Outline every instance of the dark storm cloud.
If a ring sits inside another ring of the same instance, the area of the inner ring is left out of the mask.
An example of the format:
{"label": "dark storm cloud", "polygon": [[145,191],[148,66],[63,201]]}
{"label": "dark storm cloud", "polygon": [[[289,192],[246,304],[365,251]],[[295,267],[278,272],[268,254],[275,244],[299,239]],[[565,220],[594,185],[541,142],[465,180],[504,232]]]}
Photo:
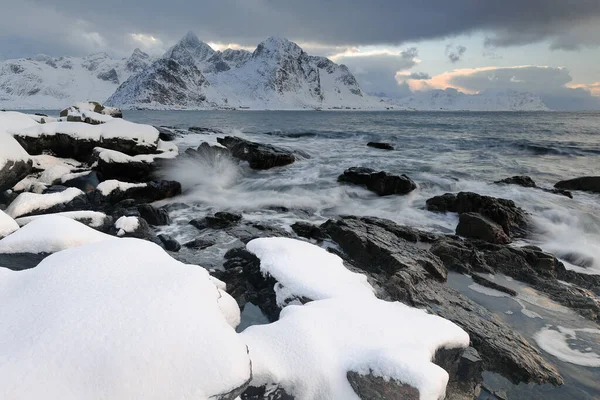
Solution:
{"label": "dark storm cloud", "polygon": [[[88,2],[77,0],[0,0],[0,36],[7,37],[35,38],[43,34],[50,41],[47,52],[54,54],[59,47],[69,47],[75,52],[83,52],[85,47],[105,47],[123,51],[127,45],[126,36],[132,33],[143,33],[155,35],[165,43],[171,43],[192,28],[205,41],[235,42],[244,45],[253,45],[271,35],[285,36],[301,42],[314,42],[335,45],[399,44],[404,42],[444,37],[483,30],[488,36],[488,45],[505,46],[551,39],[553,47],[564,48],[598,44],[600,35],[585,36],[580,27],[585,26],[587,31],[597,32],[600,15],[600,1],[594,0],[489,0],[433,0],[422,2],[407,0],[306,0],[302,1],[282,0],[222,0],[216,1],[164,0],[107,0]],[[18,49],[25,54],[28,49],[18,47],[18,42],[5,42],[0,52],[13,54]],[[83,38],[79,43],[75,35],[96,32],[104,42]]]}
{"label": "dark storm cloud", "polygon": [[428,73],[418,72],[412,72],[408,77],[408,79],[417,80],[424,80],[431,79],[431,77]]}
{"label": "dark storm cloud", "polygon": [[460,60],[467,50],[468,49],[464,46],[460,45],[455,46],[452,44],[450,44],[446,46],[445,54],[453,64]]}

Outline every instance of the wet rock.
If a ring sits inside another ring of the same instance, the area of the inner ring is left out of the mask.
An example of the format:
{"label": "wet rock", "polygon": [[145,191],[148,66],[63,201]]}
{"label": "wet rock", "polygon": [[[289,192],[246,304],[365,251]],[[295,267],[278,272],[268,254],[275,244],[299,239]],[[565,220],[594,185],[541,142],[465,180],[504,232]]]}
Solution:
{"label": "wet rock", "polygon": [[476,193],[468,192],[461,192],[457,194],[448,193],[428,199],[426,203],[427,209],[434,212],[454,212],[459,214],[466,213],[478,213],[500,225],[508,237],[523,237],[526,233],[528,222],[528,217],[524,210],[516,206],[512,200],[483,196]]}
{"label": "wet rock", "polygon": [[573,199],[573,196],[571,192],[567,190],[561,189],[550,189],[542,188],[542,190],[547,192],[555,194],[560,195]]}
{"label": "wet rock", "polygon": [[[33,162],[32,164],[32,160],[6,160],[3,164],[2,168],[0,168],[0,193],[10,189],[24,178],[31,173]],[[0,161],[4,161],[1,158]]]}
{"label": "wet rock", "polygon": [[391,379],[385,379],[381,377],[377,377],[372,374],[363,375],[350,370],[347,374],[348,381],[354,391],[361,400],[387,399],[392,400],[420,400],[420,394],[417,389],[407,384]]}
{"label": "wet rock", "polygon": [[213,241],[201,238],[198,238],[184,244],[185,247],[200,250],[202,250],[214,245],[216,243]]}
{"label": "wet rock", "polygon": [[446,390],[446,399],[450,400],[455,399],[473,399],[478,398],[482,381],[483,361],[476,349],[472,347],[464,349],[439,349],[437,350],[433,361],[447,371],[449,375],[449,381]]}
{"label": "wet rock", "polygon": [[[320,228],[331,237],[341,248],[344,252],[367,268],[367,272],[382,273],[390,275],[403,270],[410,271],[416,277],[423,279],[430,278],[444,282],[447,278],[447,270],[440,259],[428,251],[418,247],[397,234],[398,230],[386,228],[381,219],[373,219],[366,217],[354,217],[349,216],[334,220],[328,220]],[[414,232],[412,236],[418,238],[419,232]],[[387,220],[387,225],[394,226],[393,222]],[[411,229],[404,227],[404,233]]]}
{"label": "wet rock", "polygon": [[159,233],[158,238],[162,243],[166,251],[178,252],[181,248],[181,246],[179,242],[170,236],[164,234],[160,234]]}
{"label": "wet rock", "polygon": [[287,393],[284,389],[279,387],[276,385],[264,385],[266,386],[256,387],[250,386],[242,393],[241,398],[243,400],[295,400],[295,398]]}
{"label": "wet rock", "polygon": [[148,203],[173,197],[180,195],[182,191],[180,182],[161,180],[148,182],[145,186],[129,188],[125,190],[117,189],[106,195],[98,190],[96,190],[88,194],[89,199],[95,208],[109,208],[121,201],[127,199],[133,199],[137,204]]}
{"label": "wet rock", "polygon": [[226,231],[228,234],[238,239],[245,244],[256,238],[269,237],[291,237],[291,234],[283,229],[269,225],[258,223],[247,222],[230,227]]}
{"label": "wet rock", "polygon": [[318,226],[309,223],[303,222],[297,222],[291,225],[292,230],[299,236],[304,238],[316,240],[316,241],[320,242],[326,239],[328,237],[321,230]]}
{"label": "wet rock", "polygon": [[95,148],[91,160],[97,162],[96,169],[103,178],[103,180],[109,180],[114,179],[126,182],[145,182],[151,180],[153,173],[156,170],[157,166],[154,162],[138,161],[128,159],[121,162],[111,157],[105,157],[101,154],[105,149]]}
{"label": "wet rock", "polygon": [[511,239],[505,233],[501,226],[477,213],[462,213],[459,217],[459,223],[456,229],[457,236],[458,235],[469,238],[480,239],[491,243],[502,244],[506,244],[511,243]]}
{"label": "wet rock", "polygon": [[201,230],[209,228],[214,229],[223,229],[231,227],[239,224],[242,219],[242,215],[238,213],[222,212],[217,212],[212,215],[208,215],[202,219],[195,219],[189,222],[192,225],[198,229]]}
{"label": "wet rock", "polygon": [[219,129],[215,128],[200,127],[196,126],[192,126],[187,129],[191,132],[205,134],[210,134],[214,133],[219,134],[223,134],[223,131]]}
{"label": "wet rock", "polygon": [[173,130],[169,128],[160,126],[154,126],[159,132],[159,139],[165,142],[167,142],[174,141],[179,135]]}
{"label": "wet rock", "polygon": [[[413,307],[424,308],[435,314],[454,322],[470,334],[472,346],[479,352],[485,370],[497,372],[516,383],[521,382],[549,383],[557,385],[562,384],[562,378],[555,368],[545,361],[535,347],[486,309],[471,301],[445,284],[445,270],[440,259],[431,252],[423,248],[423,244],[410,242],[394,232],[414,238],[427,237],[416,232],[412,235],[406,235],[407,227],[402,228],[391,221],[354,217],[344,217],[338,220],[330,220],[321,226],[339,246],[343,252],[342,256],[351,270],[366,274],[378,297],[392,301],[400,301]],[[464,258],[470,262],[475,263],[477,257],[484,258],[481,254],[474,257],[470,251]],[[506,247],[493,245],[482,242],[487,246]],[[459,254],[452,254],[451,260]],[[454,261],[460,262],[460,257]]]}
{"label": "wet rock", "polygon": [[100,181],[96,172],[91,170],[87,175],[80,176],[66,181],[61,184],[67,187],[75,187],[81,190],[85,193],[91,192],[99,185]]}
{"label": "wet rock", "polygon": [[486,278],[476,274],[473,274],[471,277],[474,282],[486,287],[514,296],[516,296],[519,294],[514,290],[509,288],[498,284]]}
{"label": "wet rock", "polygon": [[270,145],[253,142],[233,136],[225,136],[227,137],[217,139],[218,143],[224,146],[230,150],[232,156],[241,160],[247,161],[252,169],[263,170],[286,165],[292,164],[296,159],[292,152],[281,148]]}
{"label": "wet rock", "polygon": [[394,148],[390,143],[378,142],[368,142],[366,146],[384,150],[394,150]]}
{"label": "wet rock", "polygon": [[509,184],[518,185],[524,187],[528,187],[532,188],[537,187],[536,183],[533,181],[531,177],[523,175],[519,176],[515,176],[497,181],[494,183],[501,184]]}
{"label": "wet rock", "polygon": [[215,271],[213,275],[227,284],[227,291],[237,302],[241,309],[248,303],[258,305],[263,312],[271,322],[278,320],[281,309],[277,304],[274,288],[277,283],[270,275],[267,276],[263,275],[260,269],[260,259],[244,248],[235,248],[228,251],[225,255],[224,271]]}
{"label": "wet rock", "polygon": [[585,177],[580,177],[578,178],[560,181],[553,186],[558,189],[573,190],[578,190],[596,193],[600,193],[600,176],[589,176]]}
{"label": "wet rock", "polygon": [[141,204],[136,207],[141,217],[145,219],[149,224],[154,226],[169,225],[171,222],[168,212],[164,209],[158,209],[148,204]]}
{"label": "wet rock", "polygon": [[383,171],[377,172],[373,169],[361,167],[354,167],[345,170],[343,174],[338,177],[339,182],[349,183],[359,185],[366,186],[367,189],[376,193],[380,196],[385,196],[395,194],[406,194],[417,188],[416,184],[407,176],[403,174],[401,176],[389,174]]}

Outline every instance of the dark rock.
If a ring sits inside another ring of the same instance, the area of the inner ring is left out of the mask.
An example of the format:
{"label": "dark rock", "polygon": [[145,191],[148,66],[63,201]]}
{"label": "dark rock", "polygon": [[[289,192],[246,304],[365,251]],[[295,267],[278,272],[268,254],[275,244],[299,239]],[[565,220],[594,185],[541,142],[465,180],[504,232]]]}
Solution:
{"label": "dark rock", "polygon": [[162,243],[164,247],[167,251],[178,252],[181,248],[181,246],[179,242],[170,236],[164,234],[160,234],[159,233],[158,238]]}
{"label": "dark rock", "polygon": [[228,136],[216,139],[220,144],[228,148],[231,152],[232,156],[241,160],[247,161],[252,169],[263,170],[286,165],[292,164],[296,159],[292,152],[281,148],[270,145],[253,142],[233,136]]}
{"label": "dark rock", "polygon": [[[365,217],[348,217],[335,220],[329,220],[321,226],[321,230],[328,234],[341,248],[344,252],[358,262],[364,265],[368,272],[380,273],[391,275],[399,271],[407,270],[420,279],[432,278],[441,281],[445,281],[447,277],[447,271],[440,259],[428,251],[418,247],[397,234],[397,225],[390,221]],[[419,237],[419,233],[414,231],[414,237]],[[403,228],[407,231],[411,228]],[[387,229],[388,225],[392,229]]]}
{"label": "dark rock", "polygon": [[260,223],[253,223],[249,222],[236,225],[231,227],[226,230],[227,234],[237,238],[245,244],[256,238],[269,237],[291,237],[292,235],[283,229]]}
{"label": "dark rock", "polygon": [[[450,288],[444,283],[445,271],[439,258],[416,243],[410,242],[395,233],[405,231],[410,228],[401,229],[391,221],[354,217],[344,217],[339,220],[327,221],[322,227],[344,252],[343,256],[349,268],[354,271],[365,273],[380,298],[392,301],[400,301],[414,307],[426,309],[430,312],[452,321],[469,333],[472,345],[479,353],[483,361],[483,369],[499,373],[515,383],[522,382],[549,383],[559,385],[563,382],[559,373],[543,359],[537,349],[519,334],[506,325],[485,308],[471,301],[458,292]],[[474,255],[470,248],[463,259],[475,263],[478,258],[485,259],[485,254]],[[459,251],[461,248],[455,243],[454,253],[448,258],[460,263]],[[416,231],[413,238],[422,236]],[[482,242],[487,246],[506,247],[493,245]],[[458,243],[460,240],[450,238]]]}
{"label": "dark rock", "polygon": [[192,126],[187,129],[191,132],[205,134],[209,134],[214,133],[219,134],[223,134],[223,131],[215,128],[210,128],[194,126]]}
{"label": "dark rock", "polygon": [[505,233],[501,226],[477,213],[462,213],[459,217],[459,223],[456,229],[456,234],[464,237],[483,240],[491,243],[502,244],[507,244],[511,243],[511,239]]}
{"label": "dark rock", "polygon": [[511,184],[518,185],[524,187],[528,187],[533,188],[537,187],[536,183],[532,180],[532,178],[528,176],[523,175],[521,176],[515,176],[497,181],[494,183],[501,184]]}
{"label": "dark rock", "polygon": [[287,393],[284,389],[279,387],[275,385],[267,385],[265,386],[257,387],[249,386],[243,394],[242,392],[241,399],[244,400],[295,400],[295,398]]}
{"label": "dark rock", "polygon": [[62,184],[67,187],[75,187],[81,190],[85,193],[91,192],[99,185],[100,181],[96,172],[91,170],[87,175],[80,176],[64,182]]}
{"label": "dark rock", "polygon": [[464,349],[438,349],[435,354],[433,362],[447,371],[450,379],[446,388],[446,399],[473,399],[478,398],[482,381],[483,361],[476,349],[472,347]]}
{"label": "dark rock", "polygon": [[549,189],[543,188],[542,190],[547,192],[555,194],[560,195],[573,199],[573,196],[571,192],[567,190],[561,189]]}
{"label": "dark rock", "polygon": [[417,188],[416,185],[408,176],[404,175],[399,176],[389,174],[383,171],[377,172],[373,169],[361,167],[355,167],[345,170],[343,174],[338,177],[338,181],[341,182],[365,186],[371,191],[375,192],[380,196],[385,196],[395,194],[406,194]]}
{"label": "dark rock", "polygon": [[3,167],[0,170],[0,193],[10,189],[24,178],[31,173],[32,167],[32,160],[23,161],[19,161],[7,160]]}
{"label": "dark rock", "polygon": [[117,228],[118,220],[115,223],[115,224],[109,233],[116,236],[123,237],[129,237],[147,240],[154,241],[155,237],[151,230],[149,225],[143,218],[139,217],[133,217],[138,219],[138,225],[136,229],[132,232],[126,232],[121,229]]}
{"label": "dark rock", "polygon": [[320,242],[326,239],[328,237],[321,230],[318,226],[309,223],[303,222],[297,222],[291,225],[292,230],[299,236],[304,238],[313,239]]}
{"label": "dark rock", "polygon": [[137,204],[148,203],[168,198],[174,197],[180,194],[182,190],[180,182],[163,180],[161,181],[152,181],[141,187],[133,187],[125,190],[117,189],[105,196],[100,191],[96,190],[88,194],[90,201],[97,208],[105,208],[114,205],[123,200],[128,199],[134,200]]}
{"label": "dark rock", "polygon": [[202,250],[209,247],[214,245],[216,243],[213,241],[207,240],[202,238],[198,238],[184,244],[185,247],[195,249]]}
{"label": "dark rock", "polygon": [[179,136],[176,132],[169,128],[160,126],[154,126],[159,132],[159,139],[165,142],[173,141]]}
{"label": "dark rock", "polygon": [[407,384],[391,379],[385,379],[381,377],[374,376],[373,374],[362,375],[350,370],[347,374],[347,378],[352,388],[361,400],[373,400],[377,399],[396,400],[420,400],[420,394],[417,389]]}
{"label": "dark rock", "polygon": [[52,185],[44,190],[42,193],[42,194],[46,194],[59,193],[64,191],[68,189],[68,187],[61,185]]}
{"label": "dark rock", "polygon": [[518,292],[514,290],[504,286],[498,284],[486,278],[476,274],[474,274],[471,276],[474,282],[486,287],[508,294],[512,296],[517,296]]}
{"label": "dark rock", "polygon": [[560,181],[553,186],[558,189],[586,191],[596,193],[600,193],[600,176],[588,176],[586,177],[581,177],[573,179]]}
{"label": "dark rock", "polygon": [[39,208],[32,210],[28,213],[17,216],[20,217],[33,216],[37,215],[58,213],[70,211],[74,211],[91,210],[92,206],[89,201],[86,195],[82,194],[77,196],[71,200],[65,203],[56,204],[52,206],[44,208]]}
{"label": "dark rock", "polygon": [[528,223],[528,217],[524,210],[516,206],[514,202],[510,200],[485,196],[470,192],[461,192],[457,194],[447,193],[427,200],[426,204],[429,211],[437,212],[474,213],[478,213],[500,225],[508,237],[521,237],[525,236]]}
{"label": "dark rock", "polygon": [[368,142],[367,145],[369,147],[386,150],[394,150],[394,148],[390,143],[376,142]]}
{"label": "dark rock", "polygon": [[158,209],[148,204],[141,204],[136,207],[141,217],[145,219],[149,224],[154,226],[169,225],[171,222],[168,212],[164,209]]}
{"label": "dark rock", "polygon": [[113,160],[107,161],[99,155],[102,150],[100,149],[94,151],[91,160],[97,162],[96,170],[101,174],[104,180],[110,180],[114,179],[126,182],[146,182],[152,179],[152,175],[156,168],[156,164],[150,162],[140,161],[117,162]]}
{"label": "dark rock", "polygon": [[242,215],[238,213],[218,212],[212,215],[208,215],[202,219],[194,219],[188,223],[192,225],[198,229],[201,230],[209,228],[216,229],[223,229],[231,227],[239,224],[242,219]]}
{"label": "dark rock", "polygon": [[213,275],[227,284],[227,291],[237,302],[241,309],[248,303],[252,303],[258,306],[271,322],[278,320],[281,309],[277,303],[274,287],[277,283],[274,278],[269,275],[263,275],[260,269],[260,259],[244,248],[235,248],[228,251],[225,255],[224,271],[215,271]]}

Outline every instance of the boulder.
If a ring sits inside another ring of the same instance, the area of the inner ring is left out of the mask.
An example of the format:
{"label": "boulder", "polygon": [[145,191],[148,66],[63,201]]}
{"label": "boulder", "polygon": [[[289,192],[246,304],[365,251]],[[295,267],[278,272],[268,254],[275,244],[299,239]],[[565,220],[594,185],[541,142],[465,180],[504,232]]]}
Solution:
{"label": "boulder", "polygon": [[383,171],[377,172],[373,169],[361,167],[355,167],[345,170],[343,174],[338,177],[338,181],[341,182],[365,186],[369,190],[374,192],[380,196],[384,196],[396,194],[406,195],[417,188],[416,184],[407,176],[403,174],[401,176],[389,174]]}
{"label": "boulder", "polygon": [[93,205],[97,208],[104,208],[113,206],[125,199],[131,199],[138,204],[148,203],[180,195],[182,191],[180,182],[172,181],[160,180],[162,181],[153,181],[142,184],[135,184],[125,185],[121,182],[113,181],[111,182],[117,182],[112,190],[108,190],[104,189],[102,185],[110,181],[106,181],[98,187],[104,190],[97,189],[87,195]]}
{"label": "boulder", "polygon": [[110,233],[119,237],[129,237],[141,239],[150,240],[154,237],[152,233],[149,225],[143,218],[131,216],[124,216],[116,220],[113,228]]}
{"label": "boulder", "polygon": [[73,187],[77,188],[81,190],[85,193],[89,193],[93,191],[97,187],[100,182],[98,175],[95,171],[91,171],[84,175],[80,175],[63,181],[62,185],[66,187]]}
{"label": "boulder", "polygon": [[361,400],[385,399],[394,400],[420,400],[420,394],[419,390],[407,384],[391,379],[387,379],[382,377],[376,376],[371,373],[367,374],[361,374],[353,371],[349,371],[346,376],[353,390]]}
{"label": "boulder", "polygon": [[198,238],[184,244],[184,247],[193,249],[202,250],[212,246],[216,243],[213,241],[201,238]]}
{"label": "boulder", "polygon": [[431,198],[426,201],[426,206],[429,211],[438,212],[454,212],[459,214],[466,213],[478,213],[483,216],[500,225],[508,237],[525,237],[528,223],[528,217],[524,210],[516,206],[512,200],[483,196],[476,193],[468,192],[461,192],[457,194],[448,193]]}
{"label": "boulder", "polygon": [[165,250],[174,252],[178,252],[181,248],[181,246],[179,242],[175,239],[168,235],[162,234],[158,234],[158,238],[162,243]]}
{"label": "boulder", "polygon": [[506,234],[500,225],[489,219],[477,213],[462,213],[459,217],[459,223],[456,229],[456,234],[464,237],[483,240],[490,243],[501,244],[507,244],[511,243],[511,239]]}
{"label": "boulder", "polygon": [[497,181],[494,183],[501,184],[511,184],[518,185],[524,187],[529,187],[533,188],[537,187],[536,183],[532,180],[532,178],[528,176],[523,175],[521,176],[515,176]]}
{"label": "boulder", "polygon": [[369,147],[385,150],[394,150],[394,148],[390,143],[376,142],[368,142],[367,145]]}
{"label": "boulder", "polygon": [[31,173],[32,167],[32,160],[8,160],[3,163],[0,154],[0,193],[10,189],[24,178]]}
{"label": "boulder", "polygon": [[242,215],[238,213],[222,212],[216,212],[215,214],[209,215],[202,219],[194,219],[188,223],[192,225],[198,229],[201,230],[209,228],[214,229],[223,229],[231,227],[239,224],[242,219]]}
{"label": "boulder", "polygon": [[225,136],[227,137],[217,139],[218,143],[224,146],[230,150],[232,156],[243,161],[247,161],[252,169],[263,170],[270,169],[276,167],[292,164],[297,159],[292,152],[275,146],[253,142],[233,136]]}
{"label": "boulder", "polygon": [[328,237],[320,230],[319,226],[304,222],[297,222],[291,225],[292,230],[299,236],[304,238],[316,240],[316,241],[320,242],[326,239]]}
{"label": "boulder", "polygon": [[152,161],[143,160],[139,160],[121,153],[101,148],[95,148],[92,155],[91,160],[97,162],[96,169],[101,176],[106,180],[114,179],[127,182],[145,182],[151,180],[151,176],[156,168]]}
{"label": "boulder", "polygon": [[6,213],[15,219],[21,217],[45,214],[52,214],[70,211],[91,210],[91,205],[88,199],[84,193],[78,189],[74,188],[69,188],[55,193],[39,194],[26,192],[19,195],[8,207]]}
{"label": "boulder", "polygon": [[164,208],[158,209],[148,204],[141,204],[137,206],[137,208],[139,213],[142,218],[146,220],[149,224],[154,226],[169,225],[171,222],[168,212]]}
{"label": "boulder", "polygon": [[567,180],[560,181],[553,186],[558,189],[571,190],[577,190],[590,192],[595,193],[600,193],[600,176],[589,176],[585,177],[581,177]]}
{"label": "boulder", "polygon": [[179,136],[175,131],[169,128],[160,126],[153,126],[158,130],[159,134],[159,139],[166,142],[173,141]]}

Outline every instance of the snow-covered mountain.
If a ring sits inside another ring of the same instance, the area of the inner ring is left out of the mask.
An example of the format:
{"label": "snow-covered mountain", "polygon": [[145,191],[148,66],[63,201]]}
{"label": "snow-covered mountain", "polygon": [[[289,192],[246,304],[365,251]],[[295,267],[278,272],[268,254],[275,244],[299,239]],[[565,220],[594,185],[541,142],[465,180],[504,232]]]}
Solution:
{"label": "snow-covered mountain", "polygon": [[[259,44],[254,52],[235,50],[216,51],[189,32],[147,70],[131,78],[120,86],[107,103],[114,106],[124,108],[194,108],[237,107],[257,109],[288,109],[311,108],[382,108],[376,100],[363,94],[355,78],[345,66],[336,64],[326,58],[310,56],[296,44],[286,39],[272,37]],[[188,72],[182,76],[177,75],[180,69]]]}
{"label": "snow-covered mountain", "polygon": [[479,111],[547,111],[549,110],[540,97],[532,93],[509,90],[502,90],[486,91],[476,94],[466,94],[452,88],[443,90],[419,91],[408,97],[399,99],[385,99],[386,102],[392,104],[397,108],[419,110],[435,111],[439,110],[446,111],[458,111],[462,110]]}
{"label": "snow-covered mountain", "polygon": [[146,53],[136,49],[129,58],[121,59],[113,59],[105,53],[96,53],[82,58],[72,57],[53,57],[41,55],[31,58],[0,61],[0,108],[58,109],[82,100],[93,100],[104,101],[130,76],[148,67],[152,60]]}

